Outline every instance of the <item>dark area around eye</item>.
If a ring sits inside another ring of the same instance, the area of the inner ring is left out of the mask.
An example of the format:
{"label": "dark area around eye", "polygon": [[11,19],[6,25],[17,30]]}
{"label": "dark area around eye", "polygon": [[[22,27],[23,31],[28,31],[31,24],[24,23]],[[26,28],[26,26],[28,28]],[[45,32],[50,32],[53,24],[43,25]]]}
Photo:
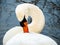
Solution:
{"label": "dark area around eye", "polygon": [[24,27],[24,22],[27,22],[26,17],[25,19],[25,15],[23,19],[20,23],[20,26]]}
{"label": "dark area around eye", "polygon": [[27,20],[28,24],[32,23],[32,17],[30,16],[28,16]]}

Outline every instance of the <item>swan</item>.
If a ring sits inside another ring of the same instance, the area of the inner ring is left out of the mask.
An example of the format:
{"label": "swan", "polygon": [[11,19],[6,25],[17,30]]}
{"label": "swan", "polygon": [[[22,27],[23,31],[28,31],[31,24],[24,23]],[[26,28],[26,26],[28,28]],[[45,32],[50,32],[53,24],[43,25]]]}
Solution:
{"label": "swan", "polygon": [[[41,32],[43,28],[45,23],[45,19],[42,11],[40,10],[42,9],[38,9],[40,8],[34,5],[35,4],[23,3],[25,4],[21,4],[17,5],[16,10],[15,10],[18,21],[21,22],[23,19],[25,14],[26,21],[29,16],[32,18],[32,21],[29,25],[28,23],[29,31],[30,32],[40,33]],[[8,30],[4,36],[3,41],[3,45],[5,45],[8,40],[17,34],[23,32],[23,30],[21,26],[16,26]]]}
{"label": "swan", "polygon": [[[41,10],[42,9],[40,9],[36,6],[32,4],[26,3],[22,4],[21,4],[17,6],[15,11],[16,13],[17,18],[19,22],[23,22],[22,21],[25,16],[26,21],[28,17],[31,16],[32,20],[32,21],[29,25],[28,23],[28,28],[26,28],[30,30],[29,31],[27,30],[28,31],[23,31],[24,28],[23,28],[19,26],[14,27],[8,31],[6,33],[3,39],[3,45],[11,45],[10,44],[11,41],[8,40],[12,39],[13,40],[12,38],[18,34],[19,33],[20,34],[21,33],[25,34],[22,32],[33,32],[37,33],[41,32],[43,28],[45,23],[45,19],[43,14]],[[53,43],[53,44],[57,45],[54,43]],[[53,42],[55,41],[50,41]],[[12,45],[14,45],[13,43]],[[30,34],[29,33],[29,35],[30,35]],[[32,35],[33,35],[33,34],[32,33]],[[44,36],[43,35],[43,37],[44,37]],[[15,39],[16,39],[16,38],[15,37]],[[46,37],[46,39],[47,39],[47,38]],[[52,39],[51,38],[51,40],[52,40]],[[8,44],[6,44],[6,43],[7,43]],[[51,44],[52,44],[52,43],[51,42]],[[24,44],[23,43],[23,45],[24,45]]]}

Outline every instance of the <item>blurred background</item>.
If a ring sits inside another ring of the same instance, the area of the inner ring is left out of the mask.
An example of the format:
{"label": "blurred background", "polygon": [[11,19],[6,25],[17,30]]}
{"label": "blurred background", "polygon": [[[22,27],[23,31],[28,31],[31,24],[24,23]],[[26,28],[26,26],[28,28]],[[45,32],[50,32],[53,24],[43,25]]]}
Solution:
{"label": "blurred background", "polygon": [[18,4],[27,3],[31,3],[36,5],[43,11],[45,18],[45,22],[46,20],[45,26],[42,32],[41,33],[50,37],[55,40],[58,44],[59,45],[60,45],[60,0],[0,0],[0,45],[2,45],[2,41],[3,37],[6,32],[7,31],[11,28],[17,26],[19,26],[19,23],[16,17],[15,10],[15,9]]}

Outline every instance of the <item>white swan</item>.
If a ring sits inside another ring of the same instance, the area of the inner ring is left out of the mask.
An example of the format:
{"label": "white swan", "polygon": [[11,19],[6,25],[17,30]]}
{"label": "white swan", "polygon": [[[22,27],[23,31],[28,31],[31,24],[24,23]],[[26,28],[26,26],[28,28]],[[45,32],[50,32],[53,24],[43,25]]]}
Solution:
{"label": "white swan", "polygon": [[[41,10],[36,6],[32,4],[24,3],[25,4],[18,5],[16,9],[16,14],[19,21],[22,21],[24,17],[24,14],[27,20],[28,16],[31,16],[32,18],[32,23],[28,25],[29,31],[30,33],[22,33],[24,28],[25,31],[24,27],[22,30],[22,27],[17,26],[9,30],[5,35],[3,39],[3,45],[57,45],[57,44],[54,40],[47,36],[40,34],[36,34],[40,32],[41,32],[42,28],[43,29],[45,21],[44,16]],[[31,33],[32,32],[37,32],[35,33]],[[26,22],[26,24],[27,24],[27,23]],[[39,26],[40,26],[40,27],[39,28]],[[27,28],[27,30],[28,30],[28,29]]]}
{"label": "white swan", "polygon": [[20,33],[18,34],[9,40],[6,44],[7,45],[57,45],[57,44],[54,40],[47,36],[41,34],[33,33]]}
{"label": "white swan", "polygon": [[[22,20],[25,14],[25,16],[27,20],[28,16],[31,16],[32,20],[32,22],[28,25],[29,29],[29,32],[34,32],[38,33],[41,32],[42,28],[43,29],[45,23],[45,19],[43,14],[41,10],[42,9],[38,9],[40,8],[32,4],[24,3],[25,4],[21,4],[17,6],[15,11],[16,13],[17,18],[19,21],[23,21]],[[6,32],[6,33],[3,39],[3,45],[5,45],[7,41],[18,33],[23,32],[23,31],[22,27],[18,26],[17,26],[15,27],[14,27]]]}

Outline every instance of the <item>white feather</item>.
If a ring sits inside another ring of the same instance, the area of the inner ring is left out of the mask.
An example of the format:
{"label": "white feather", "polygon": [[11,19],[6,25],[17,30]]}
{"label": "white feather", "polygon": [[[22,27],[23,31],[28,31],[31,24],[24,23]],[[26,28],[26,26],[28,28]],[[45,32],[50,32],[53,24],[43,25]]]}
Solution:
{"label": "white feather", "polygon": [[57,44],[54,40],[47,36],[41,34],[31,33],[20,33],[18,34],[9,40],[6,44],[7,45],[57,45]]}

